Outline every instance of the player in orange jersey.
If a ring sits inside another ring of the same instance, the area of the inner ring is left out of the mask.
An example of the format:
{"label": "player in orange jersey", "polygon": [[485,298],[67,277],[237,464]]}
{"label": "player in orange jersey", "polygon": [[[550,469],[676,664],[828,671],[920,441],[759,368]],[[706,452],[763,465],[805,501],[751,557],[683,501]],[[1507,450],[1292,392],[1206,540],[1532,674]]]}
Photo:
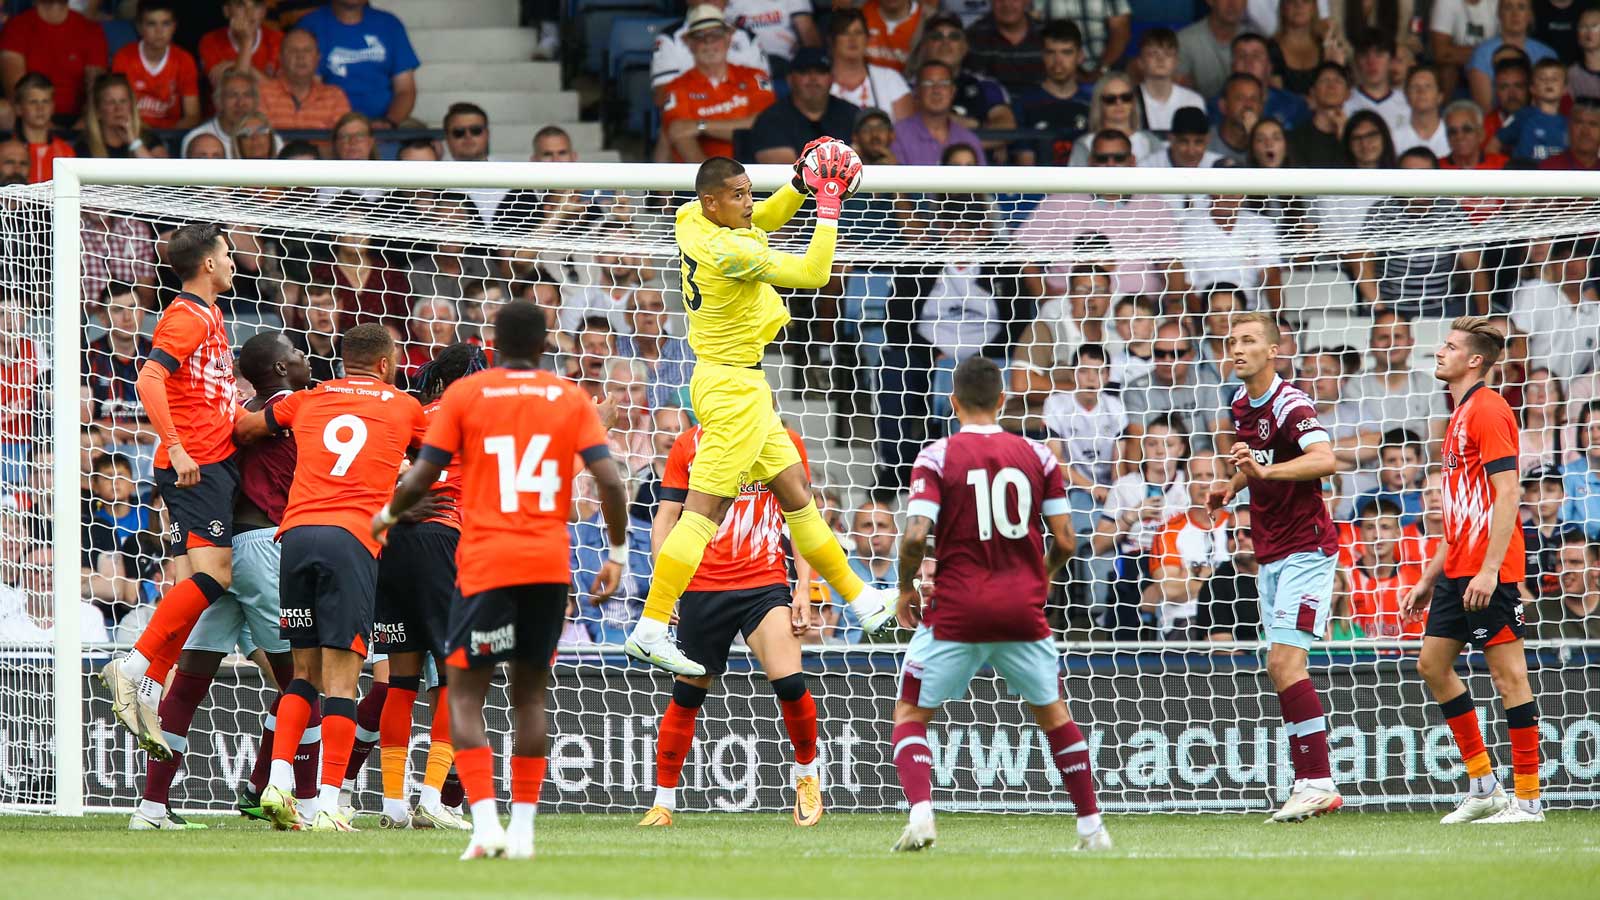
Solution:
{"label": "player in orange jersey", "polygon": [[[1529,684],[1523,638],[1524,618],[1519,590],[1526,574],[1524,538],[1519,522],[1520,486],[1518,482],[1519,434],[1517,420],[1508,403],[1483,381],[1505,348],[1505,336],[1484,317],[1466,316],[1455,319],[1435,357],[1437,378],[1446,383],[1455,403],[1443,444],[1444,542],[1402,605],[1402,614],[1414,618],[1426,610],[1427,622],[1418,668],[1453,733],[1470,779],[1470,794],[1441,823],[1515,824],[1544,821],[1540,803],[1537,705]],[[1482,650],[1502,699],[1512,747],[1515,802],[1509,802],[1496,777],[1467,687],[1453,666],[1468,641]]]}
{"label": "player in orange jersey", "polygon": [[[811,570],[802,557],[796,557],[796,589],[790,591],[787,555],[783,547],[784,517],[776,496],[761,481],[743,484],[679,603],[678,641],[687,657],[705,667],[705,676],[678,675],[658,730],[656,796],[652,807],[640,822],[640,826],[670,826],[676,806],[676,786],[694,739],[695,721],[714,677],[723,674],[735,635],[741,633],[759,661],[779,702],[783,721],[794,750],[795,824],[815,826],[822,814],[822,799],[816,761],[817,717],[815,702],[804,681],[799,639],[811,626]],[[699,425],[679,434],[668,455],[660,489],[660,505],[652,525],[652,546],[658,550],[682,512],[689,492],[689,477],[702,432]],[[787,431],[809,478],[806,450],[793,429]]]}
{"label": "player in orange jersey", "polygon": [[233,440],[233,421],[240,412],[232,351],[217,297],[232,288],[235,266],[219,225],[186,225],[175,230],[168,243],[168,259],[183,285],[163,313],[152,337],[153,350],[139,373],[135,390],[159,439],[154,461],[154,481],[166,506],[180,581],[164,594],[130,655],[110,661],[99,675],[111,694],[114,715],[156,760],[169,760],[172,752],[161,732],[158,710],[163,684],[200,614],[232,586],[232,517],[240,481]]}
{"label": "player in orange jersey", "polygon": [[270,408],[241,417],[234,431],[240,443],[248,443],[280,430],[293,429],[298,455],[294,479],[277,536],[282,546],[280,631],[293,649],[294,676],[280,700],[271,772],[261,798],[262,809],[278,828],[297,825],[298,813],[292,793],[294,753],[320,690],[323,700],[321,787],[312,831],[355,831],[347,815],[339,808],[339,791],[355,739],[356,693],[374,619],[379,543],[368,532],[367,523],[386,501],[409,450],[420,445],[427,424],[420,402],[392,385],[398,364],[396,343],[384,327],[370,323],[352,328],[341,338],[341,356],[346,376],[288,396]]}
{"label": "player in orange jersey", "polygon": [[[620,584],[626,563],[627,498],[595,406],[581,388],[538,367],[546,336],[545,312],[529,302],[504,305],[494,318],[497,367],[458,380],[447,389],[432,420],[421,452],[394,492],[393,500],[370,521],[371,536],[380,539],[400,515],[433,487],[442,471],[459,455],[462,484],[462,530],[457,553],[460,599],[452,605],[446,667],[456,767],[472,808],[473,836],[461,858],[532,858],[534,846],[534,818],[546,766],[546,694],[551,664],[564,623],[570,582],[568,522],[573,483],[581,459],[595,479],[612,547],[593,588],[598,599],[609,598]],[[510,662],[511,713],[515,728],[511,762],[512,815],[509,830],[498,819],[491,752],[482,709],[497,663]]]}

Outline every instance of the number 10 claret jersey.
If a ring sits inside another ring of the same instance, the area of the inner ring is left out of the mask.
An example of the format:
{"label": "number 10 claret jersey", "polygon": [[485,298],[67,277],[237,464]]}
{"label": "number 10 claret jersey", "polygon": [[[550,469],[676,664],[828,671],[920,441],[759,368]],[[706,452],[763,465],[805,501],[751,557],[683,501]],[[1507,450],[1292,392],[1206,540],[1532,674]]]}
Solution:
{"label": "number 10 claret jersey", "polygon": [[427,426],[421,403],[395,386],[368,377],[335,379],[283,398],[265,410],[269,426],[293,429],[297,454],[295,473],[279,534],[300,525],[333,525],[350,531],[376,557],[380,548],[370,535],[371,518],[390,500],[407,450],[419,444]]}
{"label": "number 10 claret jersey", "polygon": [[581,464],[610,456],[604,429],[589,395],[570,382],[543,370],[494,368],[461,379],[449,386],[431,417],[422,456],[444,467],[458,456],[461,473],[462,533],[457,552],[458,578],[462,594],[469,596],[505,586],[570,582],[568,524],[573,478]]}
{"label": "number 10 claret jersey", "polygon": [[923,618],[938,639],[965,642],[1030,641],[1051,636],[1043,610],[1049,586],[1044,570],[1043,516],[1069,514],[1063,477],[1055,456],[1043,445],[993,426],[968,425],[955,434],[926,446],[915,461],[907,515],[933,518],[937,567],[932,605]]}

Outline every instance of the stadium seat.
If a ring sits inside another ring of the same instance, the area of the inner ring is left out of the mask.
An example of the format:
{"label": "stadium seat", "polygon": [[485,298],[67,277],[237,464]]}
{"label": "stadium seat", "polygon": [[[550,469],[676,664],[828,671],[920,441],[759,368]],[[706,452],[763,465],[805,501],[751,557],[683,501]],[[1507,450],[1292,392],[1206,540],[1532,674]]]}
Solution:
{"label": "stadium seat", "polygon": [[620,15],[612,20],[606,51],[606,73],[609,80],[614,81],[620,77],[626,68],[641,65],[648,69],[655,42],[663,27],[679,20],[673,17],[656,15]]}
{"label": "stadium seat", "polygon": [[595,74],[603,74],[606,64],[606,54],[613,31],[613,22],[618,18],[624,16],[660,18],[666,11],[666,4],[652,0],[582,0],[580,13],[584,38],[583,71]]}
{"label": "stadium seat", "polygon": [[609,85],[608,102],[611,107],[607,117],[614,126],[620,126],[633,133],[647,133],[650,122],[647,114],[653,107],[653,96],[649,71],[654,43],[662,28],[677,21],[674,17],[655,15],[622,15],[612,20],[606,52],[606,74]]}

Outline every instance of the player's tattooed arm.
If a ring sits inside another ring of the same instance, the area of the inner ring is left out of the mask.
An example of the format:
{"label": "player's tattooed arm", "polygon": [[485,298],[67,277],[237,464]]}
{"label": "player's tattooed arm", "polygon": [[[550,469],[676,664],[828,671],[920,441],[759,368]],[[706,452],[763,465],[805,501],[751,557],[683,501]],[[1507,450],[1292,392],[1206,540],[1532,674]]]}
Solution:
{"label": "player's tattooed arm", "polygon": [[927,552],[927,542],[934,522],[925,516],[911,515],[908,520],[900,541],[898,566],[900,599],[899,606],[899,616],[901,627],[914,628],[921,622],[922,608],[922,597],[917,585],[917,575],[922,569],[922,565]]}

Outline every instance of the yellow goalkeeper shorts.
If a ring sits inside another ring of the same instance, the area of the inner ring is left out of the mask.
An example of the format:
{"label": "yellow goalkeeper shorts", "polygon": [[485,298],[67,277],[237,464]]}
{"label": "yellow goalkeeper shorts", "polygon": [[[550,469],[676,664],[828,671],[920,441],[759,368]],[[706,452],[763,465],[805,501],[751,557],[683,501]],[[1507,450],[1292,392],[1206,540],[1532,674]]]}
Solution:
{"label": "yellow goalkeeper shorts", "polygon": [[691,404],[702,430],[689,478],[690,490],[726,498],[737,498],[743,485],[756,481],[765,482],[802,460],[775,409],[772,391],[761,370],[697,362],[690,383]]}

